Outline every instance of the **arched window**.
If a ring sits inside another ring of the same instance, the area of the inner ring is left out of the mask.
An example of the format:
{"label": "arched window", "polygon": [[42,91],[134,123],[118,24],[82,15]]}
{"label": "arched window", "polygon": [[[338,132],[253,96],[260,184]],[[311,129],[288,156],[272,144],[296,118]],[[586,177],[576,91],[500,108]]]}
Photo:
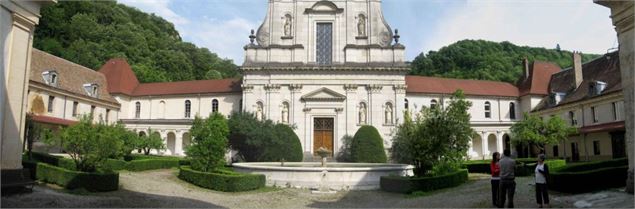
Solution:
{"label": "arched window", "polygon": [[430,104],[430,108],[432,109],[436,108],[438,104],[437,100],[433,100],[435,99],[431,100]]}
{"label": "arched window", "polygon": [[516,119],[516,116],[515,103],[511,102],[513,103],[510,103],[509,108],[510,119]]}
{"label": "arched window", "polygon": [[577,120],[575,118],[575,113],[573,111],[569,111],[569,116],[570,124],[573,126],[577,125]]}
{"label": "arched window", "polygon": [[485,102],[484,111],[485,109],[485,117],[487,118],[491,118],[491,103],[489,102]]}
{"label": "arched window", "polygon": [[406,99],[404,101],[404,107],[406,110],[409,109],[409,101],[410,100]]}
{"label": "arched window", "polygon": [[185,103],[185,118],[190,118],[191,116],[191,104],[190,100],[186,100]]}
{"label": "arched window", "polygon": [[141,104],[140,102],[136,102],[135,113],[135,118],[138,118],[136,119],[140,118],[141,110]]}
{"label": "arched window", "polygon": [[218,100],[217,99],[213,99],[212,102],[212,112],[214,113],[218,112],[219,106]]}

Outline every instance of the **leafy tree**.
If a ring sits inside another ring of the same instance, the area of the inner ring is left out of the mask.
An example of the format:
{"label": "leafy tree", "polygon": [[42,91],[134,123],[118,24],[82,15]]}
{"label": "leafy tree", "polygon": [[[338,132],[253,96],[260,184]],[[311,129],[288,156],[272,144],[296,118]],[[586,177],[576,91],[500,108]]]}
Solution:
{"label": "leafy tree", "polygon": [[351,159],[353,162],[366,163],[387,163],[387,158],[386,153],[383,144],[383,140],[381,136],[376,128],[372,126],[362,126],[356,133],[353,138],[351,146]]}
{"label": "leafy tree", "polygon": [[119,123],[108,127],[112,133],[114,138],[122,140],[122,146],[117,154],[116,158],[126,157],[130,157],[133,150],[138,148],[141,141],[140,137],[134,132],[126,129],[123,124]]}
{"label": "leafy tree", "polygon": [[577,132],[577,129],[571,126],[559,117],[551,117],[546,121],[543,120],[536,115],[533,115],[525,113],[523,120],[511,126],[512,136],[512,142],[515,144],[534,144],[538,146],[544,154],[544,149],[545,145],[555,145],[563,140],[567,139],[569,135]]}
{"label": "leafy tree", "polygon": [[351,151],[351,147],[353,139],[353,136],[347,135],[346,135],[341,139],[342,145],[339,150],[338,154],[336,158],[338,162],[353,162],[352,160]]}
{"label": "leafy tree", "polygon": [[93,172],[103,165],[104,161],[111,156],[116,155],[123,143],[111,130],[113,128],[108,125],[102,123],[94,124],[92,122],[92,117],[88,115],[83,115],[78,123],[62,129],[60,133],[61,140],[48,140],[47,143],[60,146],[73,160],[78,170],[86,172]]}
{"label": "leafy tree", "polygon": [[290,126],[283,124],[276,124],[270,120],[258,121],[254,114],[246,112],[234,112],[228,121],[230,131],[229,140],[230,147],[238,152],[237,154],[245,160],[249,162],[275,162],[279,161],[296,162],[301,162],[303,158],[303,153],[299,139]]}
{"label": "leafy tree", "polygon": [[149,155],[152,149],[159,151],[160,151],[165,149],[165,145],[163,142],[163,140],[158,132],[154,132],[152,131],[154,130],[150,129],[148,131],[149,135],[140,136],[140,138],[137,149],[141,149],[145,155]]}
{"label": "leafy tree", "polygon": [[[484,80],[501,81],[513,83],[521,76],[524,70],[522,60],[527,57],[529,61],[547,61],[557,63],[560,67],[565,68],[572,65],[571,52],[557,49],[550,49],[522,46],[518,46],[508,42],[494,42],[482,40],[463,40],[442,48],[438,51],[430,51],[426,54],[422,53],[413,60],[411,74],[416,75],[443,77],[451,78]],[[587,54],[583,54],[582,58],[584,62],[594,59],[600,55]]]}
{"label": "leafy tree", "polygon": [[224,157],[227,150],[228,142],[227,137],[229,133],[229,129],[227,123],[227,121],[223,115],[219,113],[214,113],[206,119],[203,119],[197,116],[194,121],[190,131],[192,134],[192,145],[186,148],[186,153],[189,158],[191,158],[191,164],[193,169],[204,172],[211,172],[225,165],[225,159]]}
{"label": "leafy tree", "polygon": [[465,99],[463,92],[459,90],[452,96],[448,106],[444,108],[439,106],[431,109],[425,107],[414,119],[407,111],[404,123],[398,126],[396,134],[394,138],[391,153],[393,159],[398,162],[412,164],[416,167],[415,174],[419,176],[430,175],[436,175],[456,169],[460,162],[464,160],[468,149],[469,149],[469,140],[475,136],[475,132],[470,126],[470,116],[467,111],[471,107],[471,103]]}
{"label": "leafy tree", "polygon": [[224,59],[204,48],[200,48],[188,42],[183,42],[173,24],[153,14],[144,13],[136,9],[120,4],[113,0],[103,1],[62,1],[46,7],[41,10],[42,17],[36,29],[34,41],[34,47],[92,69],[97,69],[111,58],[126,58],[131,65],[141,82],[156,82],[177,81],[209,78],[206,74],[212,70],[220,73],[220,77],[215,73],[213,78],[231,78],[239,76],[236,65],[230,59]]}

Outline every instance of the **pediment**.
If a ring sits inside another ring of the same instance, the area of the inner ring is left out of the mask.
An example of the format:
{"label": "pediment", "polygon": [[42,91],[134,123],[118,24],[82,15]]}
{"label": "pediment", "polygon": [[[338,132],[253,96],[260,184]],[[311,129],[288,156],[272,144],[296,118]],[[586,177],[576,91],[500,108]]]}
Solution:
{"label": "pediment", "polygon": [[327,88],[322,88],[307,94],[301,97],[302,101],[344,101],[346,98],[346,96]]}
{"label": "pediment", "polygon": [[333,2],[325,0],[315,3],[311,8],[307,8],[305,11],[306,14],[313,13],[340,13],[344,11],[344,9],[342,8],[338,8]]}

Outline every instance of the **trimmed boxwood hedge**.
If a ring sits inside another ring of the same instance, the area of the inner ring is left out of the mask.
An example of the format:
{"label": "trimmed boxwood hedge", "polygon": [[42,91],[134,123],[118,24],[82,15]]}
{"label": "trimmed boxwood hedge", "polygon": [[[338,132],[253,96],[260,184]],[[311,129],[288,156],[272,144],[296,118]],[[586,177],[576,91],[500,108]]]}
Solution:
{"label": "trimmed boxwood hedge", "polygon": [[36,178],[42,181],[56,184],[68,189],[72,189],[83,188],[89,191],[98,191],[102,192],[109,191],[114,191],[118,189],[119,185],[119,174],[115,172],[107,173],[90,173],[74,171],[44,163],[37,163],[37,167]]}
{"label": "trimmed boxwood hedge", "polygon": [[[534,170],[536,165],[536,159],[530,158],[524,158],[520,159],[515,159],[517,162],[516,172],[515,175],[518,176],[530,176],[534,174]],[[482,173],[489,174],[491,173],[490,168],[490,160],[478,160],[476,161],[469,161],[464,163],[463,166],[464,168],[468,169],[469,173]],[[566,165],[566,161],[561,159],[554,159],[552,160],[546,160],[545,162],[549,167],[552,170],[562,167]]]}
{"label": "trimmed boxwood hedge", "polygon": [[568,166],[552,171],[548,178],[549,188],[556,191],[571,193],[582,193],[605,189],[625,186],[627,177],[628,163],[628,159],[615,159],[617,160],[600,161],[576,164]]}
{"label": "trimmed boxwood hedge", "polygon": [[373,126],[365,125],[358,129],[353,138],[351,145],[351,157],[353,162],[364,163],[387,163],[387,156],[384,147],[382,138],[377,129]]}
{"label": "trimmed boxwood hedge", "polygon": [[[56,156],[46,153],[32,152],[31,155],[32,158],[31,161],[38,162],[46,163],[52,165],[70,170],[76,170],[75,162],[71,159],[65,158],[60,156]],[[28,153],[26,153],[22,156],[24,160],[28,160]]]}
{"label": "trimmed boxwood hedge", "polygon": [[382,176],[380,179],[380,186],[383,191],[398,193],[403,193],[408,194],[419,191],[424,192],[457,186],[465,183],[468,179],[468,170],[462,169],[448,174],[432,177],[412,177],[390,176]]}
{"label": "trimmed boxwood hedge", "polygon": [[[104,165],[106,169],[117,170],[142,171],[173,168],[182,165],[189,165],[189,161],[178,157],[164,156],[155,156],[133,155],[131,159],[133,161],[126,161],[118,159],[107,159]],[[73,160],[59,156],[49,155],[51,154],[32,152],[32,162],[40,162],[45,163],[70,170],[76,170]],[[23,157],[24,161],[30,162],[26,153]]]}
{"label": "trimmed boxwood hedge", "polygon": [[233,172],[223,171],[216,173],[209,173],[192,170],[189,166],[181,166],[178,177],[183,180],[198,186],[218,191],[229,192],[237,192],[255,190],[264,187],[266,182],[266,176],[259,174],[242,174]]}

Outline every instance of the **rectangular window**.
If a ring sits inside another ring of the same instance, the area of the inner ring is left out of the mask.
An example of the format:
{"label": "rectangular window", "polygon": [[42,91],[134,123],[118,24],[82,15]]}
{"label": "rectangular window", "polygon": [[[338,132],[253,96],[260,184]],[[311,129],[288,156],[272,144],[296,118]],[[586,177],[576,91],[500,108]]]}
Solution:
{"label": "rectangular window", "polygon": [[591,107],[591,111],[593,122],[594,123],[598,123],[598,117],[597,119],[596,109],[595,107]]}
{"label": "rectangular window", "polygon": [[94,121],[94,115],[96,107],[97,106],[92,105],[94,106],[91,106],[91,112],[90,110],[91,117]]}
{"label": "rectangular window", "polygon": [[79,103],[75,101],[76,102],[73,102],[72,116],[75,117],[77,117],[78,113],[78,107]]}
{"label": "rectangular window", "polygon": [[53,113],[54,107],[54,101],[55,97],[53,96],[49,96],[47,111],[50,113]]}
{"label": "rectangular window", "polygon": [[110,109],[106,109],[105,122],[108,123],[109,121]]}
{"label": "rectangular window", "polygon": [[617,111],[618,113],[617,107],[618,109],[617,104],[618,103],[614,102],[612,104],[612,109],[613,117],[614,121],[617,121],[618,120],[618,116]]}
{"label": "rectangular window", "polygon": [[559,147],[557,146],[553,146],[553,155],[554,157],[558,157],[559,155]]}
{"label": "rectangular window", "polygon": [[316,34],[317,38],[316,43],[316,62],[320,65],[329,65],[332,63],[333,43],[333,27],[331,23],[317,23],[317,30]]}
{"label": "rectangular window", "polygon": [[594,155],[599,155],[601,154],[600,147],[600,141],[593,141],[593,147]]}

